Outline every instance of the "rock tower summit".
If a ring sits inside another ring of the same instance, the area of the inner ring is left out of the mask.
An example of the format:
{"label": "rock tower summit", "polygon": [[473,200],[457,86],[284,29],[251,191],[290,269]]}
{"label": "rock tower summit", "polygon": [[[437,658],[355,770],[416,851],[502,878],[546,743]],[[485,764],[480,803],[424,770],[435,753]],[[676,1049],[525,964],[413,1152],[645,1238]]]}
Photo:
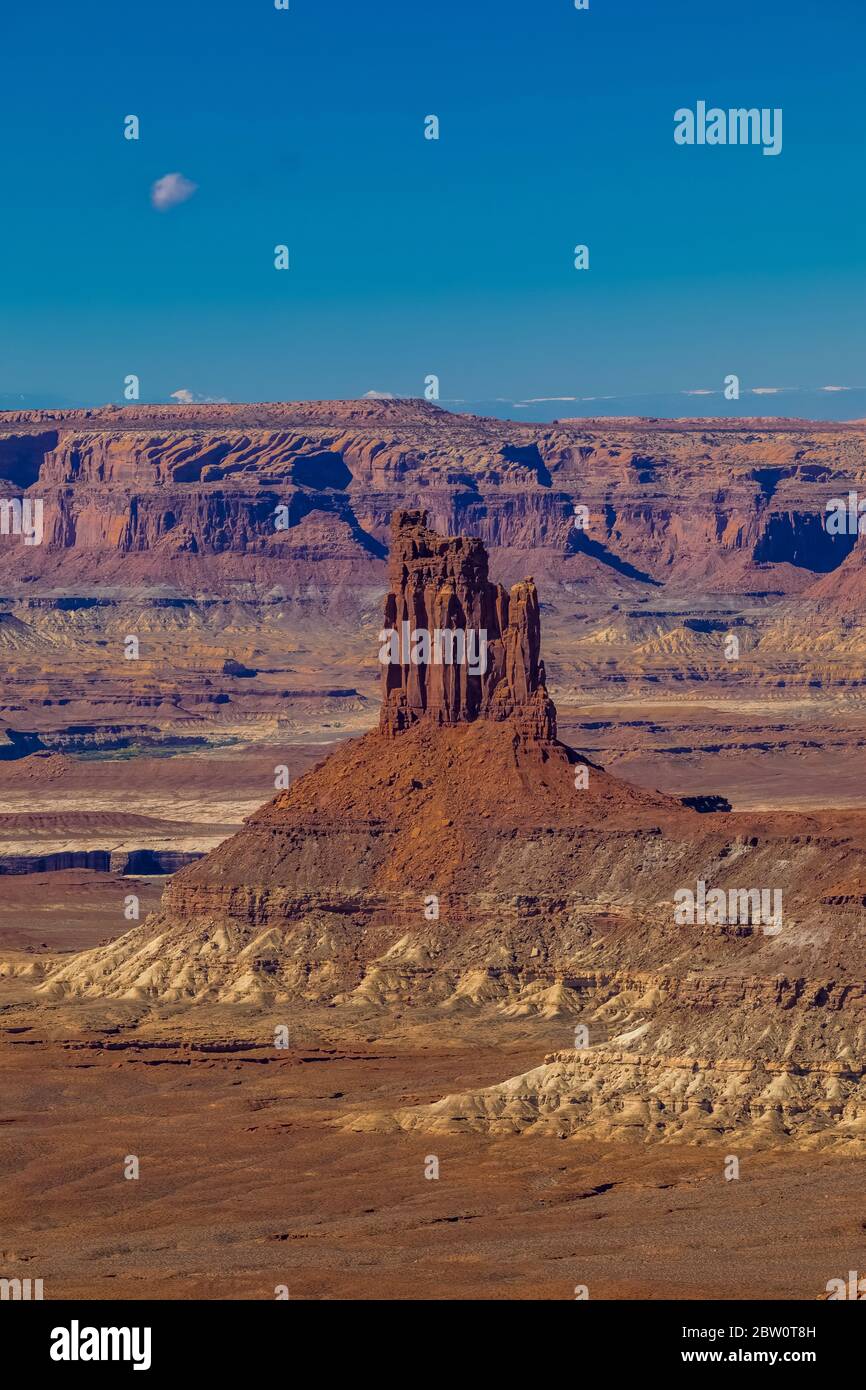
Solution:
{"label": "rock tower summit", "polygon": [[[531,578],[513,585],[510,591],[488,579],[488,553],[479,538],[441,536],[428,528],[423,511],[398,511],[393,515],[389,576],[390,590],[385,601],[383,628],[399,645],[399,657],[383,665],[380,730],[393,735],[424,719],[443,726],[483,720],[513,720],[520,742],[548,743],[556,739],[556,709],[546,690],[544,665],[540,655],[540,613],[536,586]],[[483,660],[473,662],[465,657],[483,651]]]}

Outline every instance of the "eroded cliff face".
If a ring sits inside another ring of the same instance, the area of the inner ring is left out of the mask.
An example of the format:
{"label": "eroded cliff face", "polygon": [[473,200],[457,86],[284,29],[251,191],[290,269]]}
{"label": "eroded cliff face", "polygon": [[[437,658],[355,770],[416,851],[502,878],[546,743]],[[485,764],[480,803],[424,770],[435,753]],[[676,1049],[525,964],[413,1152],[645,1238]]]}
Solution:
{"label": "eroded cliff face", "polygon": [[[154,407],[0,415],[0,477],[45,499],[46,541],[40,548],[3,547],[9,575],[91,582],[192,582],[206,570],[224,580],[305,584],[313,560],[336,580],[348,564],[365,566],[371,583],[383,578],[390,517],[396,509],[424,509],[440,534],[474,534],[490,549],[506,578],[530,555],[535,574],[549,583],[586,583],[634,594],[699,582],[724,594],[760,590],[797,594],[853,557],[862,566],[857,537],[828,535],[821,523],[827,499],[852,487],[866,492],[866,431],[861,424],[823,425],[807,422],[728,422],[566,421],[543,427],[448,414],[422,402],[366,401],[264,406]],[[585,521],[575,525],[575,507],[586,507]]]}
{"label": "eroded cliff face", "polygon": [[[827,534],[821,523],[825,501],[863,478],[863,427],[714,422],[581,421],[543,427],[451,415],[421,401],[362,401],[258,406],[149,407],[4,416],[0,421],[0,497],[26,492],[44,504],[44,543],[28,547],[19,536],[1,536],[0,655],[4,668],[0,731],[37,730],[51,748],[68,747],[85,725],[93,747],[119,736],[174,744],[192,715],[206,738],[238,735],[255,719],[278,730],[284,701],[300,689],[348,691],[352,728],[370,726],[380,673],[373,636],[380,624],[393,517],[403,510],[425,511],[428,529],[442,536],[473,535],[490,555],[507,599],[485,599],[493,639],[496,695],[504,712],[521,696],[522,659],[506,675],[503,633],[516,625],[528,639],[537,599],[523,581],[533,574],[546,597],[547,682],[565,709],[594,698],[737,688],[746,700],[756,691],[838,691],[851,703],[866,680],[864,540]],[[445,719],[490,701],[477,678],[433,668],[433,705]],[[405,691],[394,691],[391,719],[412,720],[411,705],[425,709],[431,685],[410,669]],[[541,697],[521,714],[530,732],[541,734],[550,719]],[[122,655],[125,633],[142,637],[140,659],[132,666]],[[238,665],[263,673],[239,682],[231,674]],[[739,659],[728,660],[725,636],[734,631]]]}

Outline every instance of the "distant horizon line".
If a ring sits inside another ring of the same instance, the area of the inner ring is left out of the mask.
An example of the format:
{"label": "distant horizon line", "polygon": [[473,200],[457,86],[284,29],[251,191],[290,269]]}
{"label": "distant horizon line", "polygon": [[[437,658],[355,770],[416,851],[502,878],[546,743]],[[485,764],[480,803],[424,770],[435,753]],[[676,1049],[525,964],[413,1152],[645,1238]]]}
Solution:
{"label": "distant horizon line", "polygon": [[[790,414],[739,413],[688,415],[660,412],[641,414],[632,412],[565,414],[549,419],[482,414],[471,406],[510,405],[514,408],[520,403],[501,398],[474,401],[428,400],[423,396],[399,395],[379,392],[356,396],[311,397],[258,400],[215,398],[180,400],[167,399],[81,404],[36,405],[23,403],[34,399],[27,393],[20,393],[20,404],[4,404],[16,395],[0,395],[0,418],[27,416],[48,419],[81,416],[103,417],[119,414],[135,417],[151,411],[200,417],[210,411],[254,409],[264,410],[297,407],[349,406],[366,408],[371,415],[378,406],[386,417],[390,406],[413,406],[432,413],[477,419],[491,419],[524,427],[595,421],[621,425],[669,423],[696,428],[708,423],[727,428],[748,427],[756,424],[789,426],[796,425],[821,427],[866,426],[866,416],[832,419]],[[540,398],[524,404],[588,404],[592,398]],[[835,391],[858,392],[865,388],[831,388]]]}

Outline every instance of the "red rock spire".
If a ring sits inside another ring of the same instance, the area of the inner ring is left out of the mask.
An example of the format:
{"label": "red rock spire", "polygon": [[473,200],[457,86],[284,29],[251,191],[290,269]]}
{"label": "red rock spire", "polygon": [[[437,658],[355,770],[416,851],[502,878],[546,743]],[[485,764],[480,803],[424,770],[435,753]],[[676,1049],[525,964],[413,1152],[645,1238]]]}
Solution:
{"label": "red rock spire", "polygon": [[[482,542],[476,538],[440,536],[426,527],[426,513],[400,510],[393,515],[389,575],[390,589],[385,602],[383,630],[394,637],[381,641],[384,655],[390,643],[395,660],[383,666],[383,694],[379,729],[394,734],[425,718],[443,726],[479,719],[512,720],[522,742],[549,742],[556,738],[556,710],[546,691],[544,664],[540,657],[540,618],[537,592],[532,578],[514,585],[510,592],[488,580],[488,557]],[[465,642],[464,660],[447,661],[451,643]],[[437,639],[437,633],[455,634]]]}

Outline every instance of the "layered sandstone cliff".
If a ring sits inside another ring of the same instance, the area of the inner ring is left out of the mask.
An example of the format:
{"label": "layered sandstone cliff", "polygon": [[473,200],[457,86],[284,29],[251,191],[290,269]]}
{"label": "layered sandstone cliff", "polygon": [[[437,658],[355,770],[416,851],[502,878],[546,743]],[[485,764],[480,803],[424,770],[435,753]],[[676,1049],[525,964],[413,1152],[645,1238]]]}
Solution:
{"label": "layered sandstone cliff", "polygon": [[[139,709],[159,710],[141,737],[171,743],[184,720],[201,723],[205,738],[242,731],[251,719],[277,724],[292,687],[318,688],[309,666],[332,654],[325,686],[360,692],[373,718],[377,667],[370,629],[379,618],[393,515],[423,509],[437,534],[479,538],[506,588],[532,573],[544,593],[547,679],[562,711],[584,699],[737,689],[737,694],[828,691],[854,708],[866,678],[866,540],[853,534],[829,534],[823,523],[828,500],[854,491],[866,498],[866,430],[861,422],[584,420],[538,425],[451,414],[423,401],[365,400],[267,405],[133,406],[113,410],[0,413],[0,500],[23,495],[44,507],[42,544],[0,534],[0,658],[4,666],[0,730],[35,731],[60,748],[87,726],[89,738],[138,737]],[[476,686],[444,671],[439,704],[460,710],[482,697]],[[274,674],[238,683],[226,672],[227,660]],[[125,633],[142,634],[141,660],[133,667],[121,654]],[[491,619],[511,627],[520,603],[535,603],[527,589],[510,612]],[[737,636],[737,658],[729,659],[727,634]]]}
{"label": "layered sandstone cliff", "polygon": [[[862,424],[771,421],[562,421],[543,426],[448,414],[423,401],[369,401],[230,406],[141,406],[93,411],[0,413],[0,481],[44,500],[46,540],[39,548],[5,547],[8,575],[96,584],[142,581],[189,584],[206,571],[227,582],[305,583],[311,559],[328,562],[335,580],[350,560],[371,584],[381,580],[390,513],[399,508],[424,508],[442,534],[476,534],[508,570],[519,552],[532,555],[534,572],[547,581],[605,584],[609,592],[639,594],[664,585],[684,591],[697,580],[714,591],[798,594],[848,561],[857,537],[828,534],[822,523],[827,499],[857,487],[866,495],[866,430]],[[584,524],[575,524],[575,507],[586,507]]]}

